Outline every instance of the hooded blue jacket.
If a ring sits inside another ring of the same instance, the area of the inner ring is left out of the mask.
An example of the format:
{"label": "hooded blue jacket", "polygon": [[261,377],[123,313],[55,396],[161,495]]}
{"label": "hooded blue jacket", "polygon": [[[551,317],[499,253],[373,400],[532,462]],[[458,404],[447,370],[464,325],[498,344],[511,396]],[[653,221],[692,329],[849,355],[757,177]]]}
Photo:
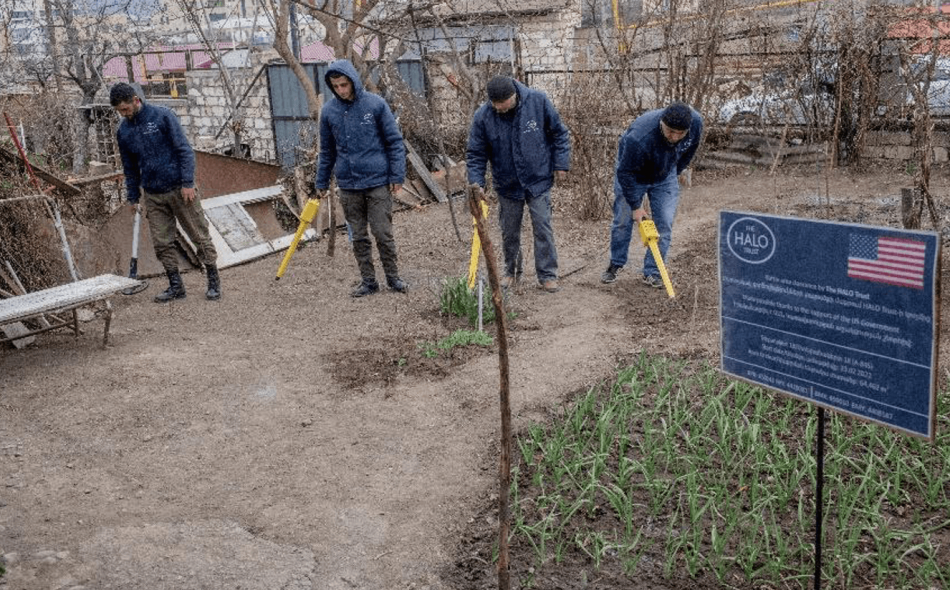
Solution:
{"label": "hooded blue jacket", "polygon": [[569,133],[551,102],[544,93],[515,82],[517,101],[513,114],[498,114],[488,100],[475,113],[469,135],[466,158],[469,182],[484,187],[487,163],[491,162],[494,187],[499,195],[509,198],[523,200],[525,191],[536,197],[552,188],[555,170],[567,171],[570,167],[570,140]]}
{"label": "hooded blue jacket", "polygon": [[406,166],[403,139],[390,108],[382,98],[365,90],[354,66],[347,60],[336,60],[328,67],[325,77],[326,83],[332,90],[331,75],[344,75],[354,84],[353,100],[343,100],[334,92],[334,98],[324,105],[320,119],[320,154],[315,186],[319,191],[329,188],[331,174],[335,173],[338,186],[345,190],[363,190],[390,184],[400,184],[404,182]]}
{"label": "hooded blue jacket", "polygon": [[700,114],[692,108],[692,120],[688,135],[672,146],[663,135],[660,122],[664,109],[656,109],[643,114],[632,122],[620,139],[616,165],[614,189],[616,197],[624,196],[634,210],[642,205],[643,196],[641,191],[639,200],[626,195],[636,195],[636,186],[654,184],[665,179],[674,172],[677,176],[688,167],[699,146],[703,130],[703,120]]}
{"label": "hooded blue jacket", "polygon": [[130,119],[123,120],[117,131],[117,141],[121,156],[126,180],[127,198],[130,203],[137,203],[140,196],[140,187],[152,194],[163,193],[178,188],[194,188],[195,155],[175,114],[168,108],[151,105],[143,101],[141,109]]}

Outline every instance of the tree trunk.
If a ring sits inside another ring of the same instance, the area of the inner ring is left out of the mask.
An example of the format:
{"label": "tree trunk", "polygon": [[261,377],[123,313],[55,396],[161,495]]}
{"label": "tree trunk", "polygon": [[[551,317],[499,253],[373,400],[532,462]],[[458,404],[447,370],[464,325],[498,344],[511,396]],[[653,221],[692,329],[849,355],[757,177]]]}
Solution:
{"label": "tree trunk", "polygon": [[56,89],[57,93],[61,93],[63,89],[62,86],[59,50],[53,20],[51,16],[54,12],[53,6],[51,0],[44,0],[44,10],[46,14],[46,34],[50,49],[50,57],[52,64],[52,75],[55,81]]}
{"label": "tree trunk", "polygon": [[310,117],[315,121],[319,121],[320,113],[320,103],[314,83],[309,76],[294,54],[288,42],[290,5],[292,0],[279,0],[279,7],[271,4],[270,8],[274,12],[275,30],[274,48],[291,69],[299,81],[307,99]]}

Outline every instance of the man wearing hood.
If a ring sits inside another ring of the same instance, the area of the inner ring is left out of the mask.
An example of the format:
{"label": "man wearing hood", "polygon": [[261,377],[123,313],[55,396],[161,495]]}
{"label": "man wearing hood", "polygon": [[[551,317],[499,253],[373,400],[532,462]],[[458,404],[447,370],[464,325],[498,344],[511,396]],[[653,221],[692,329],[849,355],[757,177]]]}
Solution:
{"label": "man wearing hood", "polygon": [[[703,130],[703,120],[700,114],[683,102],[673,102],[665,108],[648,111],[633,121],[620,139],[615,171],[613,216],[610,244],[610,261],[601,278],[603,283],[613,283],[627,261],[634,220],[637,224],[648,215],[642,204],[648,195],[650,211],[659,235],[658,247],[664,263],[670,246],[672,229],[679,198],[678,176],[688,167],[699,146]],[[649,287],[664,288],[658,267],[651,250],[647,249],[644,257],[641,279]]]}
{"label": "man wearing hood", "polygon": [[556,175],[559,181],[566,177],[570,161],[570,135],[545,93],[527,87],[506,76],[495,76],[487,85],[488,101],[475,112],[469,135],[466,158],[469,182],[485,188],[487,163],[491,163],[493,183],[499,198],[499,219],[502,235],[505,272],[501,285],[508,289],[520,276],[520,248],[523,214],[526,204],[530,213],[533,232],[536,275],[540,288],[551,293],[559,290],[557,256],[551,220],[552,215],[550,192]]}
{"label": "man wearing hood", "polygon": [[402,136],[390,108],[382,98],[364,89],[359,75],[349,60],[337,60],[328,67],[324,80],[335,96],[323,107],[320,120],[320,154],[315,186],[322,194],[329,189],[331,175],[335,174],[343,210],[352,235],[352,247],[361,275],[361,283],[350,295],[359,298],[379,291],[368,228],[372,232],[389,288],[405,294],[409,287],[398,275],[396,249],[392,226],[393,194],[401,189],[405,175],[405,149]]}

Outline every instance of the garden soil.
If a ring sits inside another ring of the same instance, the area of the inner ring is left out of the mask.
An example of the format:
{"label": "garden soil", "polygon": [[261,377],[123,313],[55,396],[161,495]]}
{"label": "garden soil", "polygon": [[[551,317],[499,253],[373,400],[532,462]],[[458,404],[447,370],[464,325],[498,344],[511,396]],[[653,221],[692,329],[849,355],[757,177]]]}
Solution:
{"label": "garden soil", "polygon": [[[455,204],[463,241],[457,240],[447,204],[396,213],[395,226],[401,272],[412,288],[407,295],[386,291],[360,300],[348,297],[358,273],[344,233],[338,234],[335,256],[328,256],[326,239],[301,247],[281,281],[273,280],[280,258],[270,257],[222,271],[223,299],[205,301],[203,275],[186,273],[187,299],[163,305],[151,302],[165,281],[153,279],[148,290],[132,297],[115,296],[110,347],[101,347],[102,321],[87,323],[79,339],[65,331],[45,333],[24,350],[0,349],[0,553],[7,565],[0,588],[27,589],[448,589],[495,586],[494,568],[471,547],[494,526],[500,429],[498,348],[469,346],[429,355],[425,351],[468,323],[439,313],[441,281],[466,273],[472,227],[463,203]],[[830,172],[781,170],[774,176],[761,171],[697,172],[683,193],[669,262],[678,297],[640,284],[633,264],[611,285],[603,285],[610,220],[577,221],[570,206],[579,196],[555,189],[555,224],[563,289],[554,295],[535,288],[529,224],[525,229],[526,273],[508,300],[511,404],[515,432],[555,415],[575,395],[610,379],[618,366],[643,351],[718,364],[716,226],[719,210],[729,209],[900,226],[899,189],[912,185],[912,178],[890,170]],[[687,579],[643,575],[625,581],[620,588],[713,588]],[[563,569],[556,588],[599,588],[591,566],[580,563],[575,570]],[[512,572],[526,572],[530,553],[512,555]],[[933,193],[947,195],[946,174],[937,172]],[[634,243],[630,259],[639,260],[643,247]]]}

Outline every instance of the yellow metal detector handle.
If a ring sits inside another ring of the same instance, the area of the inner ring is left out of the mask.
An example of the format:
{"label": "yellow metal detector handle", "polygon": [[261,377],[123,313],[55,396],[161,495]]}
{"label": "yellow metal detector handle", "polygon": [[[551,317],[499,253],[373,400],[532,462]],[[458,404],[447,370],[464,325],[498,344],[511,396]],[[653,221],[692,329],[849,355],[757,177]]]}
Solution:
{"label": "yellow metal detector handle", "polygon": [[[474,289],[479,261],[480,251],[480,239],[477,231],[477,221],[473,216],[473,225],[476,229],[473,229],[473,238],[468,277],[468,289]],[[488,205],[486,201],[481,201],[482,209],[482,218],[485,219],[488,217]]]}
{"label": "yellow metal detector handle", "polygon": [[675,293],[666,268],[662,258],[660,254],[658,245],[659,235],[654,222],[648,219],[644,219],[639,222],[638,227],[641,239],[644,245],[648,246],[652,252],[668,295],[671,299],[675,297]]}
{"label": "yellow metal detector handle", "polygon": [[285,272],[290,260],[296,249],[300,240],[307,228],[312,222],[319,211],[320,203],[319,199],[309,199],[304,208],[300,216],[300,223],[292,241],[279,267],[275,280],[279,280]]}

